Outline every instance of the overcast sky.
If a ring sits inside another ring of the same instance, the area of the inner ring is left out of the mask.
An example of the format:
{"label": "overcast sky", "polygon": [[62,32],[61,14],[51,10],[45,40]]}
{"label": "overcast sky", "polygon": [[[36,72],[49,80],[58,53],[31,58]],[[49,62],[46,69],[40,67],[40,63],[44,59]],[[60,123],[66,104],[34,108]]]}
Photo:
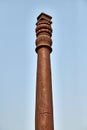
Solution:
{"label": "overcast sky", "polygon": [[35,130],[34,120],[35,116],[35,99],[36,79],[36,75],[37,55],[35,52],[35,24],[37,20],[37,16],[42,12],[44,12],[53,17],[52,19],[53,23],[52,26],[53,30],[53,34],[52,38],[53,42],[53,51],[51,54],[52,81],[53,93],[54,115],[54,124],[55,130],[87,130],[87,1],[85,0],[35,0],[0,0],[0,130]]}

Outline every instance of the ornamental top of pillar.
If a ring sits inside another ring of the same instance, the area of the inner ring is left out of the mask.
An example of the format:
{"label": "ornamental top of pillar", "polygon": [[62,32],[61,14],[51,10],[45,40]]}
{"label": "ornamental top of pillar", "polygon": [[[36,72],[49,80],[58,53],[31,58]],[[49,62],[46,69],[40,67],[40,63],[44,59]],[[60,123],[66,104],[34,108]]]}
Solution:
{"label": "ornamental top of pillar", "polygon": [[52,23],[51,19],[53,18],[47,14],[43,13],[41,13],[37,18],[38,23],[40,20],[46,20],[51,23]]}
{"label": "ornamental top of pillar", "polygon": [[50,49],[50,53],[52,50],[51,46],[52,44],[52,39],[51,41],[52,31],[52,27],[51,29],[52,20],[51,22],[52,17],[44,13],[41,13],[37,18],[36,28],[35,32],[36,30],[36,38],[37,36],[36,41],[36,53],[40,47],[47,47]]}

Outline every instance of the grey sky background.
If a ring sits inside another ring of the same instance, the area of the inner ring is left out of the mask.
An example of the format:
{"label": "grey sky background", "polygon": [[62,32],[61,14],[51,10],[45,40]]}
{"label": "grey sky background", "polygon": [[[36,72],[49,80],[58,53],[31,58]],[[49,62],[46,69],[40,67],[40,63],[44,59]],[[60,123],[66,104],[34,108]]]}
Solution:
{"label": "grey sky background", "polygon": [[35,102],[36,73],[37,58],[37,54],[35,52],[35,24],[37,20],[37,16],[42,12],[45,12],[53,17],[52,21],[53,35],[52,37],[53,41],[53,51],[51,55],[52,80],[53,92],[54,114],[54,124],[55,130],[87,130],[87,0],[53,0],[55,1],[49,0],[36,0],[38,1],[30,0],[0,0],[0,130],[30,130],[30,129],[34,130]]}

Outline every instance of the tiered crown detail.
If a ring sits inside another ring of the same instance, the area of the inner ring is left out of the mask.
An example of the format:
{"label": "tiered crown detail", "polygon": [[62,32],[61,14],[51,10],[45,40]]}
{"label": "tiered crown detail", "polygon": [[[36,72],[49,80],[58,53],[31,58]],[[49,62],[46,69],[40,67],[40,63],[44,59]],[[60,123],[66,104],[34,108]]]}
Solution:
{"label": "tiered crown detail", "polygon": [[51,40],[52,32],[52,27],[51,29],[52,20],[51,22],[52,17],[44,13],[42,13],[37,17],[36,30],[36,37],[37,35],[36,42],[36,52],[38,52],[38,49],[42,47],[46,47],[49,48],[50,52],[52,51],[51,44],[52,46],[52,38]]}

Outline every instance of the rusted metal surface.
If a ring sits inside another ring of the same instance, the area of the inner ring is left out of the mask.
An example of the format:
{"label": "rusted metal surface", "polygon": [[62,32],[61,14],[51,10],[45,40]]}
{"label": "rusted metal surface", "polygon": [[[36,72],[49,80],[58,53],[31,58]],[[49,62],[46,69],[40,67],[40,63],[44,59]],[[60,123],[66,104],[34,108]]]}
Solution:
{"label": "rusted metal surface", "polygon": [[42,13],[37,17],[36,30],[36,44],[37,60],[37,70],[36,87],[36,103],[35,120],[35,130],[54,130],[53,115],[53,109],[52,92],[52,86],[51,71],[50,58],[50,54],[52,51],[52,47],[51,49],[52,43],[51,37],[52,35],[52,30],[51,26],[52,20],[51,22],[52,17],[46,14]]}

